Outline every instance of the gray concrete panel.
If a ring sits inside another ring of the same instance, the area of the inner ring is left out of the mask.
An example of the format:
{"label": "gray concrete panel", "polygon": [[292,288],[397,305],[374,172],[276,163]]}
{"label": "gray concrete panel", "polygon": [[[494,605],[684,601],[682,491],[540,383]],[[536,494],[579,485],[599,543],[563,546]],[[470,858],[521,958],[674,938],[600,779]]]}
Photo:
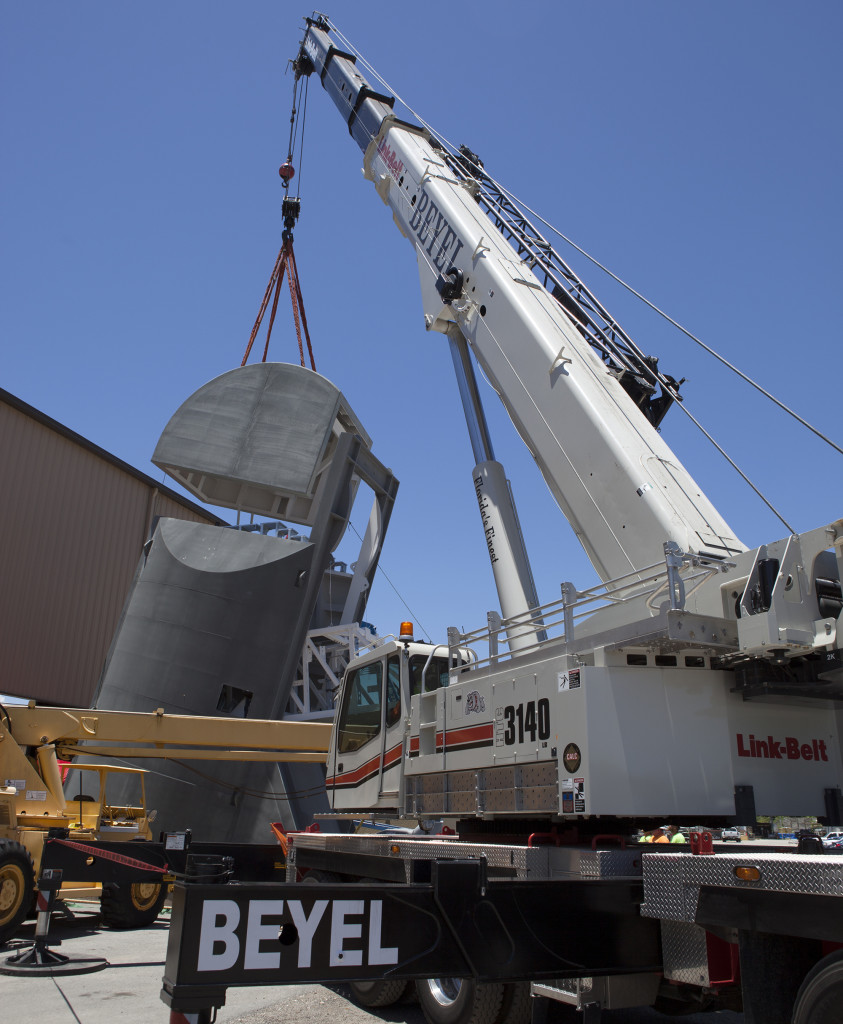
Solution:
{"label": "gray concrete panel", "polygon": [[341,393],[327,378],[300,366],[281,363],[259,363],[231,370],[204,385],[186,400],[169,421],[155,449],[152,461],[202,500],[211,504],[309,524],[310,504],[315,496],[321,464],[331,455],[338,434],[345,430],[360,436],[368,448],[372,442]]}
{"label": "gray concrete panel", "polygon": [[[304,579],[311,570],[314,548],[309,542],[293,541],[167,519],[160,521],[143,560],[104,670],[95,706],[115,710],[148,711],[161,707],[171,713],[243,717],[247,707],[243,700],[227,711],[218,706],[227,693],[235,701],[235,690],[249,692],[248,718],[273,717],[282,669],[299,632]],[[285,781],[276,765],[203,762],[181,763],[145,759],[134,763],[151,771],[147,783],[148,804],[159,811],[155,829],[178,830],[190,827],[196,839],[270,842],[269,821],[282,821],[289,827],[302,823],[291,812],[291,799],[308,824],[316,810],[328,810],[320,766],[292,766]]]}

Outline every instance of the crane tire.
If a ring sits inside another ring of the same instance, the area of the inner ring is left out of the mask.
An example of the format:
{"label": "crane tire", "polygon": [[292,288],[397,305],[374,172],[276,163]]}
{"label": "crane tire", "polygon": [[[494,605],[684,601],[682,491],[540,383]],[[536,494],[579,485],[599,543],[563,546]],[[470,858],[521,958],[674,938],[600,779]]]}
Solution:
{"label": "crane tire", "polygon": [[792,1024],[839,1024],[843,1005],[843,948],[828,955],[818,962],[806,976],[798,991],[794,1005]]}
{"label": "crane tire", "polygon": [[124,930],[148,926],[156,920],[167,896],[168,888],[166,883],[139,882],[126,884],[103,883],[100,905],[100,923],[115,930]]}
{"label": "crane tire", "polygon": [[319,869],[311,869],[302,877],[302,882],[309,884],[329,884],[340,883],[344,881],[338,874],[333,872]]}
{"label": "crane tire", "polygon": [[[404,997],[409,983],[406,979],[372,979],[374,980],[348,982],[354,1000],[358,1005],[369,1008],[383,1008],[394,1005]],[[375,885],[380,884],[376,879],[364,877],[358,880],[364,884]],[[334,875],[328,880],[335,881],[341,881],[340,876]],[[329,872],[317,872],[320,876],[333,874]]]}
{"label": "crane tire", "polygon": [[12,840],[5,840],[0,843],[0,943],[3,943],[13,936],[29,913],[33,902],[35,881],[33,861],[27,849],[21,844]]}
{"label": "crane tire", "polygon": [[454,979],[437,979],[420,979],[416,984],[419,1002],[428,1024],[496,1024],[502,1007],[505,986],[501,983],[481,984],[470,978]]}
{"label": "crane tire", "polygon": [[350,982],[348,984],[355,1002],[364,1007],[371,1008],[385,1008],[398,1002],[404,996],[408,983],[405,979],[375,979],[377,980]]}
{"label": "crane tire", "polygon": [[499,1014],[494,1024],[530,1024],[532,1013],[532,1000],[529,982],[511,982],[504,985],[503,997]]}

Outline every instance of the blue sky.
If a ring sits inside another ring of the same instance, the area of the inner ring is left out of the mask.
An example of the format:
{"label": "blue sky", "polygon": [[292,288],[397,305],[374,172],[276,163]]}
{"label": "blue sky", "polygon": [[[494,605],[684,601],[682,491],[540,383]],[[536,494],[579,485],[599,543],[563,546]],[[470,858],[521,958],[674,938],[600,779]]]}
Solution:
{"label": "blue sky", "polygon": [[[337,2],[326,11],[389,83],[443,135],[480,153],[490,174],[645,295],[841,444],[841,127],[840,4],[808,0],[797,7],[774,0],[696,4],[652,0],[513,4],[433,1],[421,6]],[[286,156],[292,88],[286,62],[297,53],[306,6],[288,2],[7,3],[0,6],[2,363],[0,386],[153,476],[150,454],[171,413],[205,381],[239,364],[281,239],[279,165]],[[314,81],[309,94],[296,251],[318,369],[342,389],[402,485],[381,563],[425,630],[439,640],[449,624],[472,629],[496,603],[471,483],[471,455],[445,340],[424,331],[414,255],[360,170],[361,156],[329,99]],[[685,401],[798,531],[843,516],[843,458],[748,390],[561,242],[560,250],[644,350],[660,356],[662,370],[686,379]],[[541,599],[555,599],[563,579],[590,586],[595,576],[494,395],[485,389],[495,447],[512,480]],[[677,411],[664,421],[662,433],[746,544],[775,540],[786,531]],[[381,578],[366,613],[383,633],[394,631],[407,610]],[[269,357],[298,361],[289,306],[281,306]],[[362,533],[368,508],[361,507],[354,520]]]}

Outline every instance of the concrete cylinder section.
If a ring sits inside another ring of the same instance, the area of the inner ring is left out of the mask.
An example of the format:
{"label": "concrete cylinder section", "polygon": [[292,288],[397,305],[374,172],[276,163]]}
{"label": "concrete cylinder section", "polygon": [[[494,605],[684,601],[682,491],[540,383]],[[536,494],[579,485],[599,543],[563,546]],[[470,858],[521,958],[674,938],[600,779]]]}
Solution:
{"label": "concrete cylinder section", "polygon": [[341,433],[359,435],[367,449],[372,441],[335,384],[310,369],[287,363],[259,363],[233,369],[204,385],[184,402],[168,422],[151,460],[203,502],[312,527],[317,495]]}

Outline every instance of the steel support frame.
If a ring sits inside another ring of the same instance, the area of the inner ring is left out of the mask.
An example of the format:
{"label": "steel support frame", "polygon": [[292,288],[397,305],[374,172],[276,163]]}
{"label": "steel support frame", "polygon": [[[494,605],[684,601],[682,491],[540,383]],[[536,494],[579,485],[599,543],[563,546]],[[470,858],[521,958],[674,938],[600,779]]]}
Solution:
{"label": "steel support frame", "polygon": [[[303,582],[302,608],[313,609],[333,551],[341,537],[350,512],[354,493],[353,480],[358,477],[374,491],[381,518],[380,540],[385,536],[397,492],[398,482],[392,473],[367,449],[358,435],[345,432],[340,436],[317,501],[311,538],[314,549],[310,572]],[[278,688],[269,718],[281,719],[287,705],[310,623],[302,615],[291,627],[292,637],[284,663],[280,666]],[[370,588],[377,566],[380,550],[379,544],[372,557],[365,575]],[[366,603],[364,593],[352,618],[358,620]]]}
{"label": "steel support frame", "polygon": [[[352,658],[356,656],[359,646],[368,644],[373,636],[355,621],[344,625],[314,629],[308,632],[301,658],[300,671],[293,682],[285,717],[287,721],[299,719],[309,721],[320,717],[329,718],[334,715],[335,698],[339,691],[345,669]],[[316,661],[324,673],[324,678],[317,681],[310,677],[310,661]]]}

